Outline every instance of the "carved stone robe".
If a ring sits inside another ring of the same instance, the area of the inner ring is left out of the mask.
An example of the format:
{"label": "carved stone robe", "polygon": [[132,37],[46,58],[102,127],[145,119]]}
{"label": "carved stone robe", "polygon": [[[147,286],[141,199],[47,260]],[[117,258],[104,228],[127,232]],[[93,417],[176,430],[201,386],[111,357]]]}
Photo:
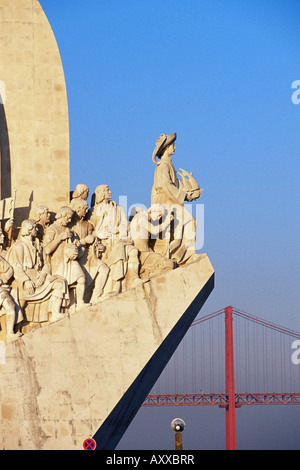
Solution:
{"label": "carved stone robe", "polygon": [[179,184],[175,169],[173,164],[171,158],[162,160],[158,161],[154,174],[154,183],[152,188],[151,199],[151,205],[156,204],[169,204],[171,205],[176,204],[183,205],[187,193],[179,188]]}
{"label": "carved stone robe", "polygon": [[109,201],[108,203],[104,204],[95,205],[89,219],[95,228],[95,233],[99,240],[103,243],[106,248],[105,252],[103,254],[102,259],[111,270],[110,275],[114,280],[120,280],[125,277],[127,270],[128,255],[130,251],[135,249],[129,235],[129,224],[124,211],[121,206],[117,205],[114,201]]}
{"label": "carved stone robe", "polygon": [[151,205],[155,205],[159,204],[163,206],[167,218],[173,217],[173,221],[170,232],[170,238],[162,240],[156,239],[153,243],[153,250],[159,252],[165,256],[170,257],[178,264],[184,264],[195,252],[196,230],[196,221],[189,211],[183,206],[186,196],[186,192],[180,189],[178,180],[174,166],[170,157],[157,161],[157,164],[154,175],[154,182],[151,194]]}
{"label": "carved stone robe", "polygon": [[[86,291],[90,290],[92,284],[96,276],[101,268],[109,270],[108,269],[105,263],[97,256],[96,251],[97,249],[95,241],[93,244],[84,246],[79,258],[78,257],[78,261],[85,275],[86,281]],[[89,235],[94,235],[94,227],[88,220],[82,220],[78,221],[71,226],[72,230],[77,236],[79,241],[85,238]]]}
{"label": "carved stone robe", "polygon": [[5,300],[10,297],[9,289],[6,285],[13,275],[13,269],[10,265],[2,255],[0,255],[0,278],[2,282],[0,286],[0,316],[6,312],[2,311],[1,308]]}
{"label": "carved stone robe", "polygon": [[[14,280],[12,284],[15,300],[22,306],[27,303],[35,305],[36,308],[26,309],[27,320],[38,322],[48,321],[50,310],[47,300],[49,300],[54,290],[56,295],[61,298],[67,298],[68,294],[66,281],[62,278],[57,276],[52,276],[49,272],[49,266],[43,264],[42,254],[33,243],[22,237],[10,248],[7,254],[7,261],[12,266],[14,273]],[[43,283],[40,287],[36,288],[33,294],[30,294],[24,286],[26,281],[30,281],[35,285],[43,274],[46,275]]]}
{"label": "carved stone robe", "polygon": [[[49,255],[49,261],[51,268],[51,273],[60,275],[66,279],[69,286],[77,282],[80,277],[85,276],[77,260],[67,259],[64,253],[64,249],[67,243],[72,242],[76,242],[74,235],[71,241],[63,239],[53,253]],[[60,234],[67,229],[56,223],[54,223],[46,229],[44,236],[43,245],[44,249]]]}

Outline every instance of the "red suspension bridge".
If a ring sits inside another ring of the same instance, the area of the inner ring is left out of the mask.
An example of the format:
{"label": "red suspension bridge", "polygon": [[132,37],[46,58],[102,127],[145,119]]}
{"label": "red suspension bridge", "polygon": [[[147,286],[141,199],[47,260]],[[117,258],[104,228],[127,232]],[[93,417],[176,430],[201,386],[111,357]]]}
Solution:
{"label": "red suspension bridge", "polygon": [[143,403],[143,407],[158,406],[218,406],[226,411],[226,450],[236,450],[236,408],[246,405],[296,405],[300,403],[300,333],[272,323],[230,306],[195,320],[155,385]]}

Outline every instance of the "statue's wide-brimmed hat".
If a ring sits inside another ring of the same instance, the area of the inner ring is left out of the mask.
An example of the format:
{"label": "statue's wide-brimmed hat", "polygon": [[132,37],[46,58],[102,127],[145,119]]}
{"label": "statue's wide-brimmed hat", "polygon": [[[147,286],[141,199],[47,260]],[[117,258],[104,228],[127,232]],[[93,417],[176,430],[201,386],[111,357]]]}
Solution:
{"label": "statue's wide-brimmed hat", "polygon": [[158,138],[156,142],[156,146],[152,155],[152,160],[157,164],[156,157],[160,158],[166,148],[175,141],[177,136],[176,133],[174,133],[167,135],[163,134]]}

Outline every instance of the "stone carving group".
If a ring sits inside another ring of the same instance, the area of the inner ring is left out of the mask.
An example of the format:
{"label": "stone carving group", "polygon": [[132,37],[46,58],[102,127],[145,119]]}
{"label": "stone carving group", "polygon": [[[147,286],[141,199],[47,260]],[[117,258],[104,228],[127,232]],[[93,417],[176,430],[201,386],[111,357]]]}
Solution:
{"label": "stone carving group", "polygon": [[151,196],[151,207],[147,210],[137,206],[128,219],[123,209],[111,199],[111,192],[108,185],[100,185],[95,189],[91,207],[88,206],[89,186],[78,183],[72,194],[70,203],[59,209],[52,224],[49,207],[38,206],[35,219],[27,219],[22,222],[17,238],[13,241],[9,235],[14,222],[12,217],[6,222],[0,233],[0,316],[6,317],[6,341],[12,340],[26,332],[26,326],[34,324],[38,326],[64,318],[72,310],[95,304],[123,291],[134,287],[167,270],[174,269],[196,260],[198,256],[195,249],[196,221],[184,206],[184,202],[199,199],[202,191],[191,173],[181,170],[179,181],[172,161],[175,148],[176,133],[168,135],[162,134],[156,142],[153,158],[155,164],[154,181]]}

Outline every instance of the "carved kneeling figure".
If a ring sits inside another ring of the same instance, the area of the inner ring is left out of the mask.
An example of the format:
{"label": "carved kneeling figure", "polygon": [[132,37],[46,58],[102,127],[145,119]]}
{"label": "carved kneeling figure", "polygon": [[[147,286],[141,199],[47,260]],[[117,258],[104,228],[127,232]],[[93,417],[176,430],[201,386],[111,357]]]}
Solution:
{"label": "carved kneeling figure", "polygon": [[[42,255],[35,243],[35,239],[37,231],[36,224],[34,220],[27,219],[22,222],[21,229],[21,239],[16,242],[9,250],[7,256],[8,263],[12,266],[14,273],[14,280],[12,286],[15,289],[17,298],[15,299],[23,310],[29,304],[36,304],[39,308],[39,313],[35,321],[41,322],[49,320],[48,314],[52,313],[51,320],[55,321],[65,316],[61,311],[63,299],[68,297],[68,290],[66,281],[63,277],[49,274],[49,266],[44,263]],[[48,306],[47,300],[50,300],[50,309]]]}
{"label": "carved kneeling figure", "polygon": [[71,243],[67,243],[64,249],[65,262],[60,265],[63,269],[62,274],[67,278],[69,287],[70,288],[74,287],[76,294],[76,306],[77,310],[86,306],[90,306],[90,303],[84,301],[86,282],[85,275],[77,259],[79,254],[79,249],[75,244]]}

